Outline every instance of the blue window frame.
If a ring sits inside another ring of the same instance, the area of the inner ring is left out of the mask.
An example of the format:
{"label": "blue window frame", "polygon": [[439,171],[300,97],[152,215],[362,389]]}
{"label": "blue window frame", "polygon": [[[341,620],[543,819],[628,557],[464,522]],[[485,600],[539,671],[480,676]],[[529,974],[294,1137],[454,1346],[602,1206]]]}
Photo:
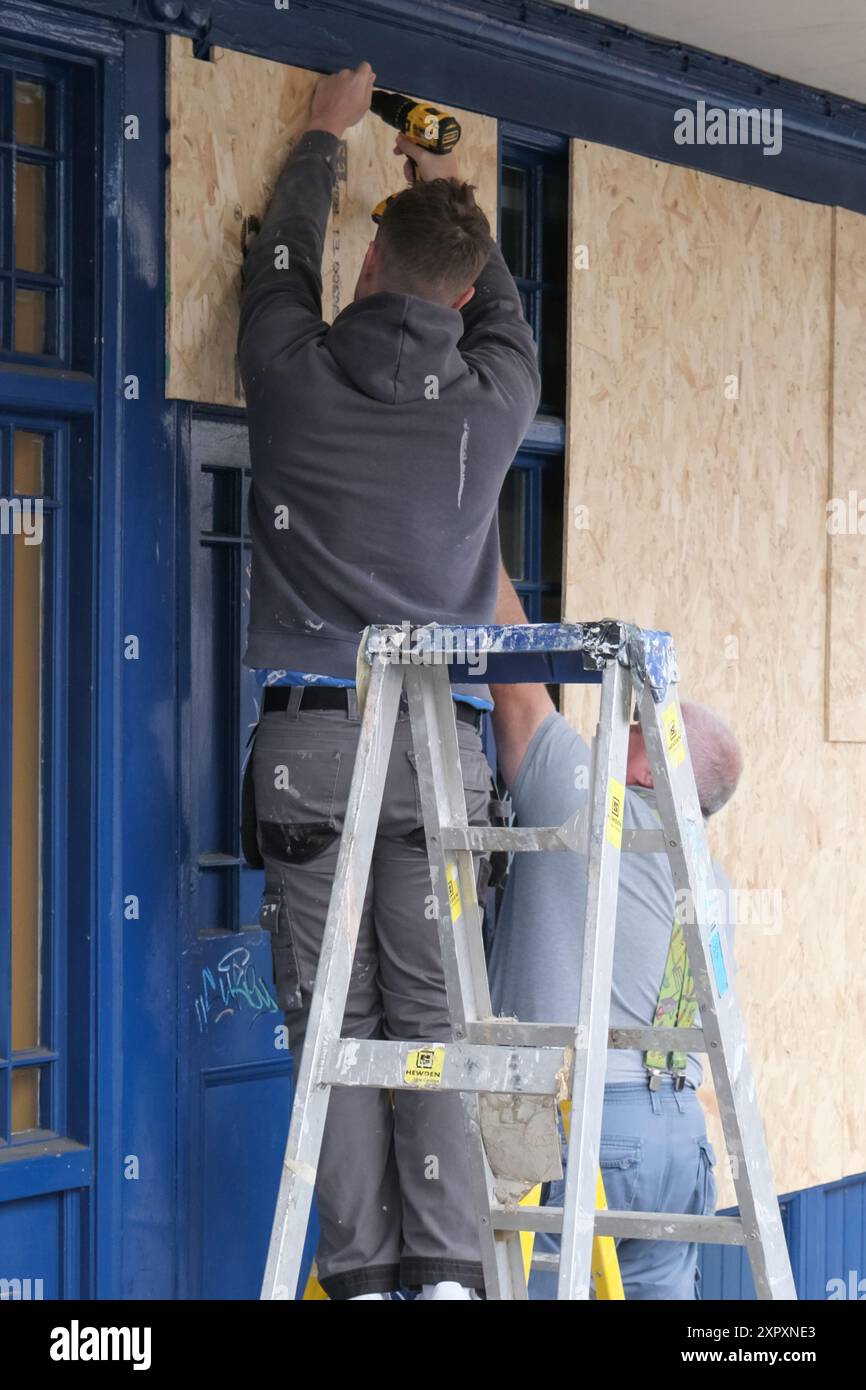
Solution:
{"label": "blue window frame", "polygon": [[92,731],[95,643],[94,478],[98,404],[94,326],[96,271],[96,69],[89,63],[56,63],[10,43],[0,51],[0,709],[8,712],[0,733],[0,1155],[38,1162],[46,1139],[79,1146],[89,1143],[92,1028],[93,815],[95,802]]}
{"label": "blue window frame", "polygon": [[[20,57],[0,56],[0,334],[0,361],[70,367],[92,373],[94,366],[94,175],[86,138],[93,133],[93,83],[86,80],[86,71],[24,52]],[[90,177],[82,177],[81,164],[90,162]]]}
{"label": "blue window frame", "polygon": [[500,240],[504,257],[516,280],[538,347],[542,381],[540,409],[507,477],[500,500],[500,537],[504,563],[531,621],[558,621],[561,616],[561,591],[565,429],[568,176],[568,151],[566,139],[507,125],[502,129],[500,157]]}

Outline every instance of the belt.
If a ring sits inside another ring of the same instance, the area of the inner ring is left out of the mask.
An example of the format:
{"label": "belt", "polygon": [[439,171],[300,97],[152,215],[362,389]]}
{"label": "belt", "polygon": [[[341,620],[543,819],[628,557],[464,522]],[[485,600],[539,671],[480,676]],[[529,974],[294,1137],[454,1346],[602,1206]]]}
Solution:
{"label": "belt", "polygon": [[[339,709],[348,710],[348,688],[328,686],[302,686],[299,708],[307,710]],[[271,686],[264,689],[262,713],[283,712],[288,708],[291,692],[298,687],[286,686]],[[454,701],[455,719],[479,729],[482,711],[462,702]],[[408,708],[404,692],[399,700],[404,713]]]}

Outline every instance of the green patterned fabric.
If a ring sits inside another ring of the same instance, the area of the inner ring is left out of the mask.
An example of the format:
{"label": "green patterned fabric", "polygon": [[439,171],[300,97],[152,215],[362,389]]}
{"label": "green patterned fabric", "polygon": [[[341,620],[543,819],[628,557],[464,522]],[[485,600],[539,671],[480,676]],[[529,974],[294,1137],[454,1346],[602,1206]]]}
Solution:
{"label": "green patterned fabric", "polygon": [[[675,917],[673,924],[666,962],[652,1026],[665,1027],[692,1027],[697,1014],[697,1004],[694,981],[689,965],[682,923]],[[659,1051],[648,1051],[645,1055],[645,1064],[651,1071],[668,1071],[675,1075],[685,1075],[686,1055],[681,1052],[664,1053]],[[661,826],[662,822],[658,809],[654,807],[654,813]]]}
{"label": "green patterned fabric", "polygon": [[[697,1004],[694,981],[689,965],[682,924],[675,920],[673,925],[666,963],[652,1026],[667,1027],[692,1027],[697,1013]],[[645,1055],[645,1064],[652,1070],[669,1071],[674,1074],[685,1074],[686,1056],[680,1052],[665,1053],[649,1050]]]}

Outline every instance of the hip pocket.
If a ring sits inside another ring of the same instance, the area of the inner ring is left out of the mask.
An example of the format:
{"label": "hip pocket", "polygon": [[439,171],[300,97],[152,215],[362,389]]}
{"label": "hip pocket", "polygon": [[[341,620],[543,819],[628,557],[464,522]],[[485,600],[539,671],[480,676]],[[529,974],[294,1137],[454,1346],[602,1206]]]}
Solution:
{"label": "hip pocket", "polygon": [[599,1159],[608,1207],[613,1210],[631,1211],[636,1198],[642,1158],[642,1142],[638,1137],[602,1136],[599,1155]]}
{"label": "hip pocket", "polygon": [[342,757],[338,750],[286,749],[283,730],[262,726],[256,738],[254,777],[256,807],[259,821],[289,824],[328,823],[334,821],[335,795]]}
{"label": "hip pocket", "polygon": [[274,982],[279,1006],[285,1013],[302,1008],[300,975],[289,915],[283,891],[272,893],[267,891],[263,894],[260,911],[260,927],[270,934]]}

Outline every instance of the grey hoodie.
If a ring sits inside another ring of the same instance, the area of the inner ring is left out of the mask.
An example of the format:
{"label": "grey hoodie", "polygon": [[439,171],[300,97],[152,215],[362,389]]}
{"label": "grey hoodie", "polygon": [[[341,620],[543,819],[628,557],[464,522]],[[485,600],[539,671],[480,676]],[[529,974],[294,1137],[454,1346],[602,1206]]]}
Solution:
{"label": "grey hoodie", "polygon": [[502,482],[537,408],[540,385],[534,345],[513,279],[496,247],[476,284],[476,293],[461,312],[409,295],[377,293],[347,306],[330,327],[321,318],[321,259],[340,142],[327,132],[311,131],[301,138],[282,171],[266,216],[245,263],[238,352],[248,411],[253,477],[249,507],[252,554],[251,613],[245,664],[353,678],[360,632],[369,623],[483,624],[493,621],[498,575],[497,502]]}

